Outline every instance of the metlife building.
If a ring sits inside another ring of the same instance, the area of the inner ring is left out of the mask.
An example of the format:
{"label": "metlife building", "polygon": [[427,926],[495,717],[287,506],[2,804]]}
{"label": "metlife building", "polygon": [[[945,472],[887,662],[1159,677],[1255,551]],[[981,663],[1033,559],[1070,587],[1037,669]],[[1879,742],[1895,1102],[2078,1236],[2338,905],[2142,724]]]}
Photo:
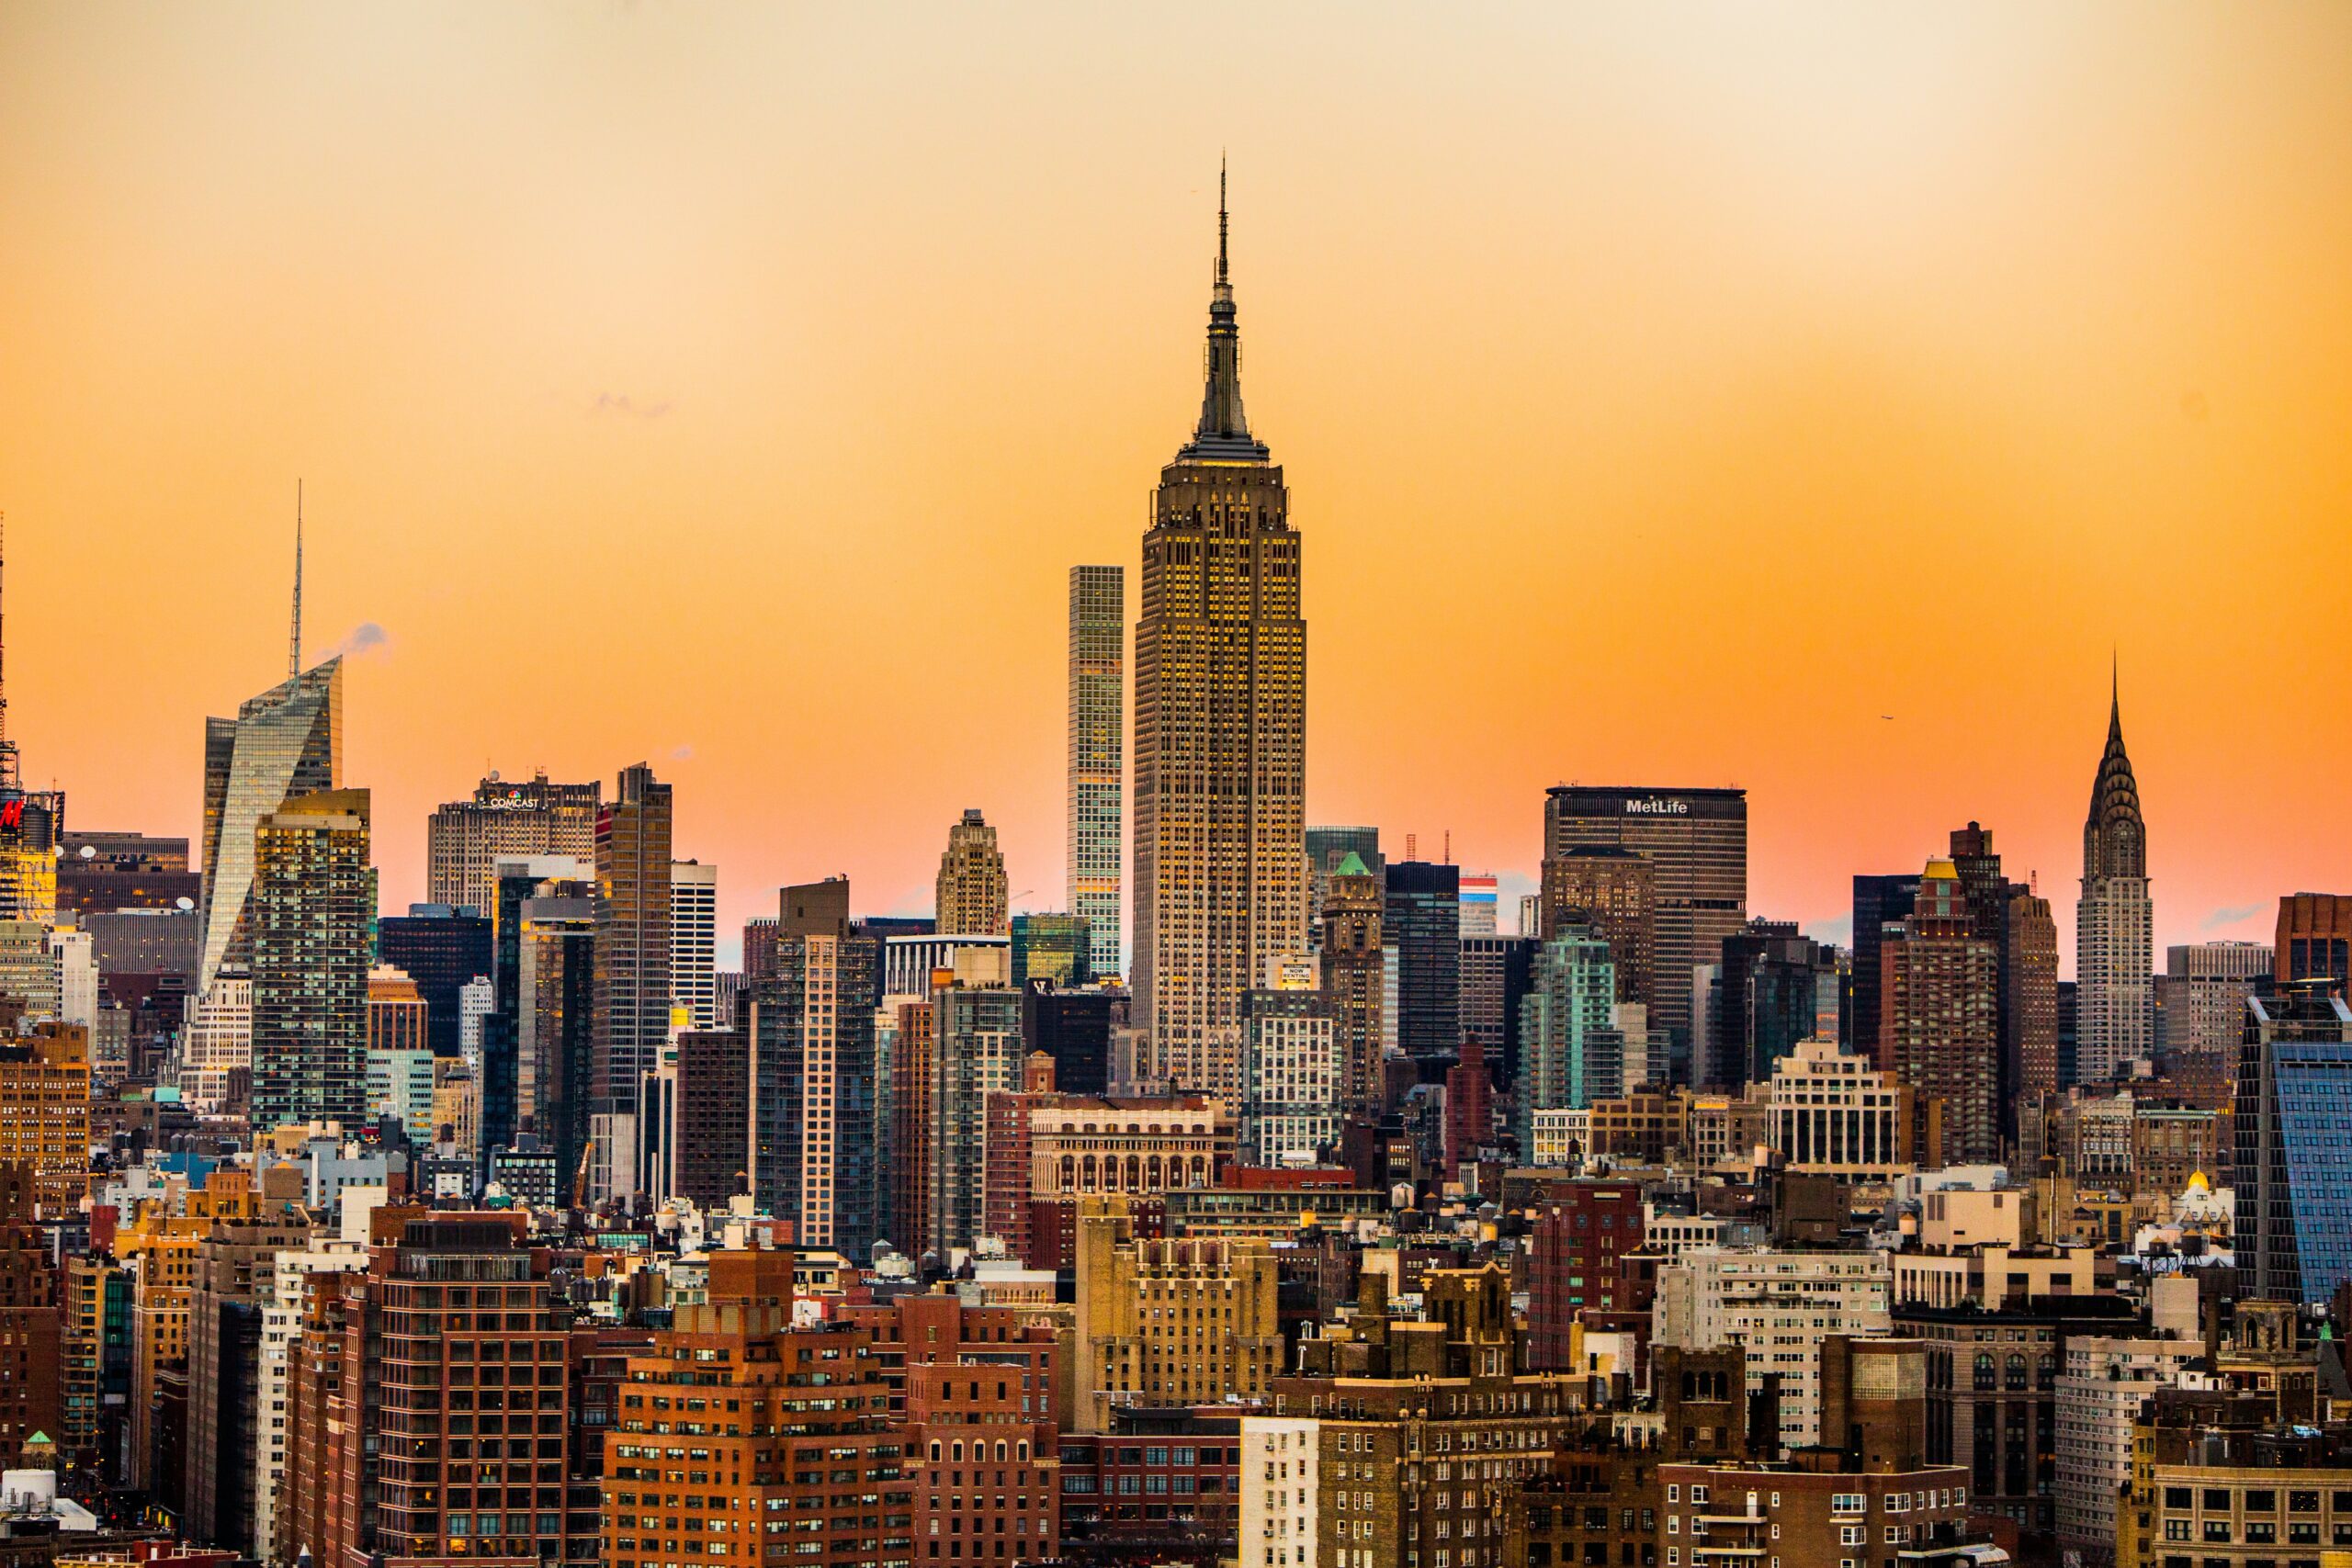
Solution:
{"label": "metlife building", "polygon": [[1720,963],[1723,940],[1743,929],[1747,919],[1747,805],[1744,790],[1557,785],[1546,792],[1544,852],[1548,860],[1582,847],[1611,846],[1637,852],[1655,863],[1654,976],[1648,1023],[1654,1037],[1665,1035],[1674,1081],[1687,1084],[1690,1073],[1694,969]]}

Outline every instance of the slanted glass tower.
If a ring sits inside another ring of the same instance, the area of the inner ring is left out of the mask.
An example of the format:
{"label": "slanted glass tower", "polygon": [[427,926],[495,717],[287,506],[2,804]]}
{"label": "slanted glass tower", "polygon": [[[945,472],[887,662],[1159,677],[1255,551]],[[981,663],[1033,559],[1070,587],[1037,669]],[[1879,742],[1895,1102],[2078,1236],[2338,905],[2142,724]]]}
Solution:
{"label": "slanted glass tower", "polygon": [[207,718],[205,750],[201,942],[197,991],[200,995],[225,965],[248,966],[251,954],[251,901],[254,877],[256,835],[264,820],[291,798],[334,791],[341,782],[343,696],[340,655],[290,678],[242,705],[235,719]]}

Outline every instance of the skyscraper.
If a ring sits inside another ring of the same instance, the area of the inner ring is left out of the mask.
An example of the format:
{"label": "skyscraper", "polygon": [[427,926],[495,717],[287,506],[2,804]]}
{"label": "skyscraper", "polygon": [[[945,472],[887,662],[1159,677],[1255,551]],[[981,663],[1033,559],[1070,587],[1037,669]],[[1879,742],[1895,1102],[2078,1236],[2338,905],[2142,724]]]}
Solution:
{"label": "skyscraper", "polygon": [[1089,922],[1091,973],[1103,976],[1122,974],[1121,877],[1125,739],[1125,570],[1118,566],[1073,566],[1069,581],[1069,672],[1067,842],[1067,907]]}
{"label": "skyscraper", "polygon": [[1544,940],[1568,927],[1585,926],[1610,943],[1621,1001],[1652,1002],[1656,934],[1656,864],[1639,851],[1610,845],[1579,845],[1543,861],[1538,937]]}
{"label": "skyscraper", "polygon": [[1532,964],[1540,942],[1531,936],[1474,935],[1465,933],[1460,942],[1460,1023],[1464,1040],[1478,1040],[1485,1061],[1504,1089],[1511,1086],[1517,1072],[1519,1018],[1531,982]]}
{"label": "skyscraper", "polygon": [[2325,977],[2335,979],[2339,987],[2352,987],[2352,896],[2301,892],[2280,897],[2274,944],[2275,976],[2282,982]]}
{"label": "skyscraper", "polygon": [[409,915],[383,917],[377,923],[378,960],[409,973],[428,1008],[428,1042],[435,1055],[447,1057],[460,1055],[460,994],[466,984],[492,973],[492,904],[484,903],[476,914],[464,914],[446,905],[411,905]]}
{"label": "skyscraper", "polygon": [[936,931],[942,935],[1006,936],[1009,931],[1009,886],[995,828],[989,826],[980,809],[968,807],[951,829],[935,883]]}
{"label": "skyscraper", "polygon": [[764,1212],[794,1223],[797,1241],[864,1259],[877,1236],[879,1197],[876,1167],[875,1015],[880,994],[880,943],[852,930],[845,878],[785,887],[780,893],[775,974],[752,989],[749,1035],[752,1064],[750,1189]]}
{"label": "skyscraper", "polygon": [[292,797],[337,790],[341,776],[342,705],[341,660],[338,656],[288,680],[242,705],[235,719],[207,718],[203,830],[203,933],[196,990],[201,994],[225,964],[247,962],[249,910],[254,878],[254,842],[262,819]]}
{"label": "skyscraper", "polygon": [[2325,977],[2290,982],[2265,981],[2247,999],[2233,1114],[2237,1264],[2255,1298],[2324,1303],[2352,1276],[2352,1153],[2343,1131],[2352,1121],[2352,1013],[2335,983]]}
{"label": "skyscraper", "polygon": [[1667,1067],[1677,1083],[1690,1082],[1694,969],[1719,962],[1721,941],[1745,925],[1747,809],[1744,789],[1668,789],[1559,785],[1547,792],[1544,850],[1547,860],[1564,857],[1576,847],[1597,845],[1636,851],[1654,863],[1654,942],[1648,1022],[1653,1035],[1664,1035]]}
{"label": "skyscraper", "polygon": [[1928,862],[1912,910],[1896,929],[1883,930],[1880,950],[1882,1059],[1919,1096],[1943,1099],[1945,1148],[1921,1151],[1921,1164],[1990,1164],[2002,1158],[2000,1083],[1998,946],[1977,932],[1965,887],[1951,860],[1940,858]]}
{"label": "skyscraper", "polygon": [[673,1010],[683,1010],[692,1029],[707,1031],[717,1027],[716,927],[718,867],[689,860],[672,864],[671,995]]}
{"label": "skyscraper", "polygon": [[577,1173],[589,1134],[594,1035],[594,956],[598,926],[593,886],[580,881],[551,879],[538,883],[515,908],[519,922],[515,974],[514,1118],[517,1132],[533,1134],[555,1153],[560,1187],[567,1190]]}
{"label": "skyscraper", "polygon": [[1492,936],[1498,933],[1499,880],[1492,874],[1468,874],[1459,877],[1459,924],[1461,936]]}
{"label": "skyscraper", "polygon": [[1517,1102],[1519,1144],[1523,1152],[1534,1148],[1533,1114],[1540,1110],[1587,1109],[1597,1100],[1618,1097],[1635,1086],[1626,1081],[1624,1032],[1617,1026],[1617,989],[1610,944],[1585,927],[1568,926],[1543,943],[1535,957],[1531,989],[1522,1005]]}
{"label": "skyscraper", "polygon": [[492,1007],[479,1021],[478,1102],[480,1145],[485,1153],[514,1142],[519,1128],[518,1112],[522,906],[549,882],[594,885],[594,862],[561,856],[531,856],[502,859],[494,868],[492,916]]}
{"label": "skyscraper", "polygon": [[2145,829],[2136,784],[2120,730],[2120,693],[2111,696],[2110,723],[2084,829],[2084,869],[2077,911],[2076,975],[2076,1074],[2084,1084],[2105,1083],[2120,1068],[2154,1054],[2154,1019],[2152,911],[2145,858]]}
{"label": "skyscraper", "polygon": [[1460,973],[1460,919],[1458,868],[1451,864],[1404,860],[1387,865],[1383,916],[1383,939],[1396,953],[1398,1007],[1395,1039],[1401,1050],[1420,1062],[1453,1058],[1461,1043]]}
{"label": "skyscraper", "polygon": [[493,772],[481,781],[470,800],[443,804],[428,818],[428,901],[487,910],[494,897],[495,866],[502,860],[554,854],[584,860],[593,858],[595,827],[601,798],[601,783],[553,784],[542,771],[527,781],[505,781]]}
{"label": "skyscraper", "polygon": [[2257,981],[2274,973],[2275,954],[2268,945],[2241,942],[2215,942],[2168,946],[2165,973],[2159,982],[2164,995],[2157,1041],[2162,1073],[2183,1098],[2196,1106],[2219,1110],[2231,1105],[2248,1001]]}
{"label": "skyscraper", "polygon": [[642,762],[620,773],[616,798],[599,808],[595,836],[596,928],[594,972],[596,1032],[593,1095],[615,1112],[631,1113],[637,1106],[641,1078],[655,1064],[668,1035],[670,1004],[672,791]]}
{"label": "skyscraper", "polygon": [[1033,980],[1045,979],[1061,987],[1084,986],[1091,982],[1091,957],[1093,947],[1091,930],[1083,917],[1063,913],[1039,913],[1016,916],[1011,921],[1012,983],[1016,989],[1025,988]]}
{"label": "skyscraper", "polygon": [[1843,976],[1836,948],[1803,937],[1795,924],[1757,919],[1724,942],[1718,979],[1711,993],[1713,1013],[1707,1033],[1714,1059],[1703,1080],[1730,1089],[1771,1080],[1775,1064],[1802,1041],[1837,1034]]}
{"label": "skyscraper", "polygon": [[1383,1017],[1387,988],[1382,898],[1378,879],[1357,852],[1351,850],[1330,872],[1322,905],[1320,955],[1322,989],[1332,1006],[1340,1111],[1343,1116],[1362,1116],[1373,1111],[1381,1100],[1381,1058],[1385,1031]]}
{"label": "skyscraper", "polygon": [[2003,1138],[2018,1137],[2019,1106],[2039,1104],[2035,1097],[2056,1088],[2055,1010],[2056,936],[2047,902],[2035,896],[2030,886],[2005,876],[1992,831],[1974,820],[1950,834],[1951,858],[1963,892],[1973,933],[1996,947],[1997,976],[1996,1027],[2000,1043],[1996,1099]]}
{"label": "skyscraper", "polygon": [[930,1081],[922,1098],[929,1110],[924,1132],[922,1215],[919,1227],[925,1247],[945,1256],[951,1248],[971,1247],[982,1229],[988,1098],[992,1092],[1020,1089],[1023,1083],[1022,993],[1010,988],[1008,955],[991,949],[971,949],[956,953],[956,970],[931,991],[933,1037],[928,1054]]}
{"label": "skyscraper", "polygon": [[2058,956],[2056,931],[2051,902],[2027,886],[2010,883],[2007,908],[2007,933],[2002,978],[2005,1129],[2013,1139],[2018,1134],[2021,1119],[2035,1114],[2043,1098],[2057,1092],[2064,1085],[2059,1047]]}
{"label": "skyscraper", "polygon": [[248,923],[253,1000],[252,1122],[256,1133],[321,1119],[356,1126],[367,1112],[368,924],[372,881],[369,872],[369,795],[366,790],[336,790],[288,798],[258,821],[254,835]]}
{"label": "skyscraper", "polygon": [[1851,1051],[1871,1056],[1879,1069],[1889,1070],[1893,1065],[1879,1055],[1882,1046],[1880,947],[1886,929],[1909,914],[1919,890],[1919,874],[1857,874],[1852,878],[1851,962],[1850,972],[1851,1001],[1848,1013],[1845,1044]]}
{"label": "skyscraper", "polygon": [[1238,1096],[1241,998],[1263,973],[1266,958],[1305,947],[1304,804],[1306,628],[1300,613],[1300,539],[1289,523],[1283,471],[1248,428],[1238,382],[1239,347],[1221,193],[1204,401],[1194,434],[1162,471],[1143,547],[1140,612],[1136,636],[1133,971],[1136,1022],[1148,1031],[1158,1074],[1187,1088]]}
{"label": "skyscraper", "polygon": [[1331,879],[1340,865],[1351,852],[1376,881],[1381,876],[1385,863],[1379,847],[1379,830],[1374,826],[1309,826],[1304,830],[1307,859],[1307,921],[1310,944],[1320,942],[1323,926],[1323,910]]}
{"label": "skyscraper", "polygon": [[1311,1161],[1339,1140],[1340,1122],[1330,998],[1319,990],[1285,987],[1254,989],[1245,995],[1245,1089],[1240,1109],[1239,1142],[1254,1164],[1276,1166],[1294,1156]]}

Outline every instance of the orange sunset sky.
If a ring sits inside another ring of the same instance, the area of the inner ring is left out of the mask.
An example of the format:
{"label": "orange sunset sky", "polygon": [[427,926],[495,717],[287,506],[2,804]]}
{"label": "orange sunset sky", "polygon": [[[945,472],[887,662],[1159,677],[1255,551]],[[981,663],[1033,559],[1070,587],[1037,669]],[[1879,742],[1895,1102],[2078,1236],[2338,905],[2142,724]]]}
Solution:
{"label": "orange sunset sky", "polygon": [[1061,906],[1066,568],[1136,560],[1151,484],[1196,415],[1219,150],[1228,150],[1248,408],[1290,478],[1310,617],[1309,820],[1369,822],[1528,886],[1549,783],[1742,784],[1752,804],[1750,909],[1843,936],[1851,873],[1913,869],[1971,817],[2051,895],[2069,949],[2082,818],[2105,728],[2110,648],[2148,818],[2158,942],[2267,934],[2281,891],[2352,888],[2346,624],[2352,608],[2352,8],[2328,5],[932,6],[7,4],[0,6],[0,505],[7,514],[9,718],[30,779],[64,787],[73,826],[196,833],[202,725],[283,673],[296,476],[308,492],[310,649],[348,644],[347,775],[373,791],[386,908],[422,897],[424,817],[492,767],[604,778],[642,757],[677,786],[677,852],[720,863],[725,930],[791,881],[845,871],[863,911],[922,911],[949,822],[972,805],[1001,825],[1018,908]]}

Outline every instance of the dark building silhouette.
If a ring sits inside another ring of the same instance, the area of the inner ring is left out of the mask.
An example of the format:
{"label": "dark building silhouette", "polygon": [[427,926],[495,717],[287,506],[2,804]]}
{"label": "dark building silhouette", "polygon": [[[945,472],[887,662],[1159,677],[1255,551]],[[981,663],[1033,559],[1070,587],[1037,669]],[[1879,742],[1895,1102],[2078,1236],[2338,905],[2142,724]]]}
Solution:
{"label": "dark building silhouette", "polygon": [[1114,986],[1062,987],[1034,979],[1023,988],[1022,1019],[1024,1054],[1043,1053],[1052,1059],[1056,1088],[1065,1093],[1099,1096],[1110,1092],[1114,1033],[1128,1024],[1130,998],[1125,988]]}
{"label": "dark building silhouette", "polygon": [[1461,1038],[1460,983],[1459,870],[1453,864],[1408,861],[1390,863],[1386,867],[1382,924],[1383,939],[1398,967],[1395,984],[1397,1010],[1394,1039],[1401,1051],[1418,1062],[1435,1065],[1455,1055]]}
{"label": "dark building silhouette", "polygon": [[1853,878],[1850,985],[1845,1045],[1849,1050],[1871,1055],[1883,1070],[1891,1065],[1878,1055],[1881,1048],[1881,975],[1880,946],[1885,926],[1899,922],[1910,913],[1919,887],[1919,874],[1857,874]]}
{"label": "dark building silhouette", "polygon": [[681,1032],[677,1044],[673,1192],[707,1209],[722,1208],[729,1198],[747,1190],[751,1059],[746,1030]]}
{"label": "dark building silhouette", "polygon": [[1718,976],[1711,988],[1708,1040],[1713,1059],[1702,1081],[1731,1089],[1770,1080],[1774,1065],[1800,1042],[1836,1028],[1843,976],[1836,948],[1804,937],[1793,923],[1755,919],[1740,932],[1724,939]]}
{"label": "dark building silhouette", "polygon": [[492,976],[493,920],[489,915],[444,905],[413,904],[407,916],[382,917],[378,923],[378,962],[407,972],[427,1006],[427,1041],[435,1056],[449,1057],[460,1055],[458,993],[472,979]]}

